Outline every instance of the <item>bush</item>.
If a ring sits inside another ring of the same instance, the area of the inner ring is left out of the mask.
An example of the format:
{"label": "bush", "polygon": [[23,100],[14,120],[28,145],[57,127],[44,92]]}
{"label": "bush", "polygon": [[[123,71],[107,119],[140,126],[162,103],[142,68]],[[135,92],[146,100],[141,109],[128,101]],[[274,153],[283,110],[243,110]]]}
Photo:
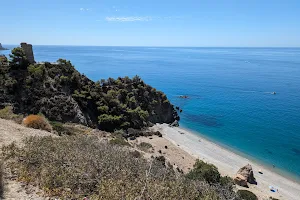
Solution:
{"label": "bush", "polygon": [[114,130],[114,133],[113,131],[112,135],[117,137],[121,137],[125,136],[126,132],[122,129],[118,129],[120,130]]}
{"label": "bush", "polygon": [[44,117],[40,115],[30,115],[23,119],[23,124],[27,127],[31,128],[44,130],[50,132],[52,131],[52,127],[51,126],[45,117]]}
{"label": "bush", "polygon": [[204,180],[211,184],[214,183],[218,183],[220,180],[220,173],[219,173],[217,168],[214,165],[206,163],[201,160],[199,160],[197,159],[193,169],[187,174],[187,177],[194,180]]}
{"label": "bush", "polygon": [[225,185],[232,187],[234,184],[234,182],[232,178],[227,176],[223,176],[225,177],[220,177],[219,183],[224,186],[227,186]]}
{"label": "bush", "polygon": [[30,65],[29,67],[28,65],[28,70],[29,74],[33,76],[34,78],[39,79],[43,78],[43,77],[45,70],[45,66],[43,65]]}
{"label": "bush", "polygon": [[148,151],[151,147],[152,149],[152,145],[149,143],[145,142],[141,142],[137,147],[143,151]]}
{"label": "bush", "polygon": [[62,135],[73,135],[78,134],[86,132],[79,127],[78,128],[76,127],[72,124],[64,124],[60,122],[52,121],[50,121],[50,125],[51,125],[53,130],[57,132],[57,134],[61,136]]}
{"label": "bush", "polygon": [[22,115],[18,115],[13,113],[13,107],[11,106],[6,106],[6,107],[0,110],[0,118],[8,120],[12,120],[16,122],[17,123],[21,124],[23,117]]}
{"label": "bush", "polygon": [[3,164],[1,160],[0,161],[0,200],[2,196],[4,191],[4,185],[3,180],[4,182],[3,177],[4,176],[3,172],[4,174],[3,169]]}
{"label": "bush", "polygon": [[257,196],[253,193],[247,190],[238,190],[237,193],[238,196],[244,200],[258,200]]}
{"label": "bush", "polygon": [[118,138],[114,138],[109,141],[110,144],[122,146],[131,146],[128,142],[123,139],[124,138],[116,137]]}
{"label": "bush", "polygon": [[97,136],[77,135],[79,136],[72,136],[55,138],[49,137],[30,137],[24,141],[24,146],[11,145],[8,147],[3,148],[3,154],[11,170],[17,174],[19,180],[37,185],[46,192],[49,196],[55,196],[61,199],[82,199],[87,196],[91,199],[109,199],[113,200],[126,199],[151,199],[155,200],[164,199],[202,199],[217,200],[234,199],[235,195],[222,188],[222,192],[228,193],[232,196],[225,196],[215,188],[204,182],[187,179],[181,174],[176,172],[171,168],[167,166],[162,166],[162,159],[152,159],[148,161],[142,157],[136,156],[130,149],[104,142],[100,142]]}
{"label": "bush", "polygon": [[50,121],[50,125],[51,125],[54,131],[55,131],[60,135],[64,134],[65,132],[65,128],[63,127],[63,123],[54,121]]}

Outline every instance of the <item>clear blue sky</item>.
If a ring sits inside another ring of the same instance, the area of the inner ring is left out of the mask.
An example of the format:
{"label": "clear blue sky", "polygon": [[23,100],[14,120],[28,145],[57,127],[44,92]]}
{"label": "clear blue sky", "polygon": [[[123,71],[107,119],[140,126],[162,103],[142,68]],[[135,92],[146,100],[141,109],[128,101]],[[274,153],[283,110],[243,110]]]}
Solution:
{"label": "clear blue sky", "polygon": [[0,42],[7,44],[17,44],[23,41],[34,44],[72,45],[139,46],[235,46],[239,47],[248,46],[280,46],[300,47],[300,0],[214,0],[84,0],[2,0],[0,6]]}

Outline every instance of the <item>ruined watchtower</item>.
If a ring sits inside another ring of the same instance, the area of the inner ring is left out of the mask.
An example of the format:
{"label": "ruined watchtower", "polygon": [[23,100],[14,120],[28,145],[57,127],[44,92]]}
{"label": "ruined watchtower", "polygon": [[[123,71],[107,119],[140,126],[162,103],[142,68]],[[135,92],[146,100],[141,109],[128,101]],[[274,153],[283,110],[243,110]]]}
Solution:
{"label": "ruined watchtower", "polygon": [[21,43],[21,46],[24,51],[27,58],[31,64],[34,64],[35,63],[34,58],[34,56],[32,46],[31,44],[23,43]]}

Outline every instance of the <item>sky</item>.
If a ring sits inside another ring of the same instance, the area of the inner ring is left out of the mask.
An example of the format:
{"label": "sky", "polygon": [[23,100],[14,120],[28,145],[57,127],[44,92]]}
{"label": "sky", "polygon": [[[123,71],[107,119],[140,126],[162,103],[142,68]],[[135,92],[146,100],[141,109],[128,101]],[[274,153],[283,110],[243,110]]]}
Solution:
{"label": "sky", "polygon": [[75,45],[98,46],[174,46],[207,47],[300,47],[300,0],[25,0],[0,0],[0,43],[5,44],[18,44],[22,41],[36,45]]}

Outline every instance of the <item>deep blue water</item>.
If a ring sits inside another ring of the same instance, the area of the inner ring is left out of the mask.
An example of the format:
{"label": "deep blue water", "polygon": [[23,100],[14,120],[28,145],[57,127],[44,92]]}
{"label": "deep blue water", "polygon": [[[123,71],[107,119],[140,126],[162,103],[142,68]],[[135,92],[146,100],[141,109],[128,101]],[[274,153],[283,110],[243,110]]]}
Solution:
{"label": "deep blue water", "polygon": [[[35,57],[37,61],[55,61],[59,58],[70,59],[77,69],[93,80],[98,80],[102,78],[139,75],[149,84],[166,93],[171,102],[183,109],[180,125],[200,133],[214,141],[227,146],[269,166],[275,165],[279,169],[291,174],[300,180],[300,48],[164,48],[142,47],[86,47],[64,46],[34,46]],[[178,95],[188,95],[190,99],[179,99]],[[276,95],[271,94],[275,91]]]}

